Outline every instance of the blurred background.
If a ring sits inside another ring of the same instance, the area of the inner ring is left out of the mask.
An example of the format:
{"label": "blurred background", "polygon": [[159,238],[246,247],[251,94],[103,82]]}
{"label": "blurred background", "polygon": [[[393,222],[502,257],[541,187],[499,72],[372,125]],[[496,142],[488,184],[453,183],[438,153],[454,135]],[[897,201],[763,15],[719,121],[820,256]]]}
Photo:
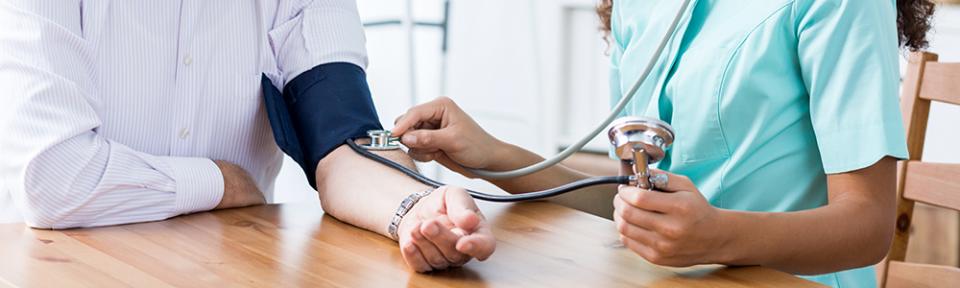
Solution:
{"label": "blurred background", "polygon": [[[553,153],[580,137],[605,116],[608,110],[608,59],[605,54],[606,44],[601,37],[598,20],[594,12],[595,0],[533,1],[486,0],[482,1],[449,1],[447,39],[447,50],[444,54],[444,30],[434,24],[444,23],[445,0],[359,0],[361,18],[366,24],[367,47],[369,55],[368,79],[381,120],[386,130],[393,127],[392,121],[414,104],[429,101],[442,95],[451,97],[486,129],[502,140],[522,146],[545,155]],[[304,201],[317,201],[315,192],[307,186],[302,174],[292,160],[286,159],[276,187],[275,202]],[[472,181],[428,163],[420,166],[426,174],[448,183],[491,191],[497,190],[494,186],[478,181]],[[409,10],[414,21],[419,23],[410,34],[402,22]],[[604,154],[608,146],[605,141],[594,141],[587,149]]]}
{"label": "blurred background", "polygon": [[[368,78],[384,128],[392,128],[392,121],[413,104],[425,102],[442,95],[453,98],[486,129],[502,140],[519,145],[544,155],[555,153],[596,125],[608,111],[608,59],[594,11],[595,0],[511,0],[453,1],[436,0],[358,0],[361,16],[366,25],[367,47],[369,54]],[[918,203],[908,261],[956,265],[960,259],[958,245],[960,218],[956,213]],[[933,104],[924,156],[925,161],[960,163],[960,129],[960,108]],[[936,15],[930,51],[940,55],[940,62],[960,62],[960,5],[942,4]],[[308,187],[302,173],[292,160],[286,159],[276,186],[275,202],[318,201],[316,192]],[[451,184],[489,191],[498,191],[493,185],[466,179],[433,164],[422,164],[421,169],[425,174]],[[596,153],[604,158],[607,146],[603,140],[595,139],[584,154]],[[447,19],[445,51],[443,22]],[[421,25],[404,26],[406,19]]]}

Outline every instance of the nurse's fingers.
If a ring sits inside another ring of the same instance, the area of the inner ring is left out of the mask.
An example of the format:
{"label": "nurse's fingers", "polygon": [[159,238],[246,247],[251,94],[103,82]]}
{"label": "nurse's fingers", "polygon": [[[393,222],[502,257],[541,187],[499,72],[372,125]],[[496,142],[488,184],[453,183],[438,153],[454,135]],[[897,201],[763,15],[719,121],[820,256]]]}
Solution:
{"label": "nurse's fingers", "polygon": [[427,150],[419,149],[411,149],[406,152],[410,157],[419,162],[428,162],[435,161],[442,153],[441,151],[434,149]]}
{"label": "nurse's fingers", "polygon": [[615,223],[622,242],[627,242],[624,240],[631,240],[649,247],[656,247],[658,237],[655,232],[625,222],[621,219],[615,219]]}
{"label": "nurse's fingers", "polygon": [[429,149],[450,150],[450,148],[457,145],[456,141],[461,141],[461,138],[456,137],[457,133],[452,130],[452,128],[444,128],[436,130],[425,130],[427,129],[412,130],[405,133],[400,139],[401,143],[410,148],[423,149]]}
{"label": "nurse's fingers", "polygon": [[[413,130],[425,129],[429,130],[436,129],[440,128],[441,121],[431,121],[427,122],[422,121],[416,122],[411,125],[405,125],[399,130],[395,127],[391,131],[395,136],[399,136],[408,131]],[[400,120],[405,118],[407,114],[402,114],[395,119],[394,124],[395,126]],[[399,131],[402,133],[398,134],[393,131]]]}
{"label": "nurse's fingers", "polygon": [[645,244],[633,239],[621,236],[621,240],[625,247],[644,258],[649,262],[656,265],[680,267],[685,266],[685,265],[670,257],[673,256],[668,253],[664,253],[649,245]]}
{"label": "nurse's fingers", "polygon": [[617,197],[621,199],[626,203],[636,208],[663,213],[668,213],[676,211],[678,208],[676,204],[680,202],[675,194],[642,189],[635,187],[625,185],[621,185],[618,190]]}
{"label": "nurse's fingers", "polygon": [[439,122],[443,119],[445,102],[438,99],[410,108],[406,113],[402,115],[395,121],[395,125],[392,131],[394,135],[402,135],[419,123],[426,122]]}
{"label": "nurse's fingers", "polygon": [[662,214],[641,209],[638,208],[626,203],[621,197],[614,197],[614,205],[615,209],[614,214],[614,218],[619,221],[623,221],[624,223],[648,230],[655,231],[660,231],[663,224],[667,223],[671,220]]}
{"label": "nurse's fingers", "polygon": [[660,191],[667,192],[690,191],[699,191],[695,185],[688,177],[681,175],[672,173],[657,169],[652,169],[651,172],[652,177],[659,177],[656,175],[666,175],[666,185],[656,185],[656,189]]}

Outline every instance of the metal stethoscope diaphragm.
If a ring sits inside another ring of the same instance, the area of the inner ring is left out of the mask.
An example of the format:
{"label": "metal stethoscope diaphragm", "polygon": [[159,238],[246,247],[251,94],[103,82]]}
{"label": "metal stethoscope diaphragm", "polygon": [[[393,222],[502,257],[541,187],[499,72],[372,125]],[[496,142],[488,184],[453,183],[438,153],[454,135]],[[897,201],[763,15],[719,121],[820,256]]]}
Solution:
{"label": "metal stethoscope diaphragm", "polygon": [[369,144],[361,144],[361,148],[362,147],[369,150],[376,150],[380,151],[385,150],[393,150],[400,149],[399,138],[392,136],[392,132],[388,130],[370,130],[366,132],[370,140]]}
{"label": "metal stethoscope diaphragm", "polygon": [[673,143],[675,134],[671,126],[665,122],[656,119],[641,117],[622,117],[613,122],[608,130],[608,136],[617,158],[631,167],[636,178],[636,182],[629,185],[647,189],[653,188],[650,181],[651,174],[647,165],[655,164],[659,162],[666,156],[666,152]]}

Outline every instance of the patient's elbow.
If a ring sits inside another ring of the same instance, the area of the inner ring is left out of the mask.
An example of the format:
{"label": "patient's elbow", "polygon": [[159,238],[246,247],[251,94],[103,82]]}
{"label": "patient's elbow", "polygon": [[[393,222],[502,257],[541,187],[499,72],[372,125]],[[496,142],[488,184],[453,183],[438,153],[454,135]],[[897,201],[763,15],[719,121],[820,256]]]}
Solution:
{"label": "patient's elbow", "polygon": [[28,185],[24,189],[23,197],[26,205],[22,205],[21,213],[26,225],[33,228],[42,229],[66,229],[79,227],[78,223],[67,223],[70,221],[65,221],[76,208],[82,204],[77,201],[71,201],[69,197],[65,197],[66,193],[57,193],[56,188],[46,187],[39,187]]}
{"label": "patient's elbow", "polygon": [[68,203],[64,203],[56,205],[50,205],[53,203],[43,203],[38,201],[38,195],[44,194],[39,191],[27,192],[28,203],[21,213],[24,219],[25,224],[32,228],[41,229],[61,229],[78,228],[77,223],[71,224],[64,220],[69,216],[71,209],[69,207],[74,205]]}
{"label": "patient's elbow", "polygon": [[29,208],[25,211],[21,211],[26,225],[32,228],[39,229],[61,229],[76,228],[65,225],[62,225],[59,220],[65,216],[61,213],[50,209],[36,208]]}

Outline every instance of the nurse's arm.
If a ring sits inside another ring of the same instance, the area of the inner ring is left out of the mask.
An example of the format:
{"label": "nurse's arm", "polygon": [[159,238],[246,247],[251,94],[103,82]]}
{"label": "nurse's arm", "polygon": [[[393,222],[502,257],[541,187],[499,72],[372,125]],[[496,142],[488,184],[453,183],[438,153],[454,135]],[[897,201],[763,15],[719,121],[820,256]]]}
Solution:
{"label": "nurse's arm", "polygon": [[[393,131],[395,136],[401,136],[401,142],[409,148],[409,154],[415,159],[422,162],[436,161],[447,168],[471,178],[481,178],[462,168],[469,167],[493,171],[508,171],[528,166],[544,160],[541,156],[517,146],[499,140],[485,131],[450,98],[442,97],[414,107],[397,119]],[[511,193],[522,193],[547,189],[590,177],[587,173],[579,171],[573,167],[561,164],[525,176],[506,179],[484,179]],[[612,192],[616,189],[615,185],[589,187],[584,189]],[[610,170],[616,171],[617,167],[616,161],[609,161]]]}
{"label": "nurse's arm", "polygon": [[[819,208],[803,211],[783,213],[760,213],[723,210],[721,217],[728,221],[723,228],[731,230],[731,249],[725,249],[723,264],[762,265],[797,274],[818,274],[871,265],[879,262],[889,249],[894,231],[896,196],[896,160],[888,156],[869,167],[846,173],[827,175],[829,204]],[[765,193],[778,193],[776,190]]]}

